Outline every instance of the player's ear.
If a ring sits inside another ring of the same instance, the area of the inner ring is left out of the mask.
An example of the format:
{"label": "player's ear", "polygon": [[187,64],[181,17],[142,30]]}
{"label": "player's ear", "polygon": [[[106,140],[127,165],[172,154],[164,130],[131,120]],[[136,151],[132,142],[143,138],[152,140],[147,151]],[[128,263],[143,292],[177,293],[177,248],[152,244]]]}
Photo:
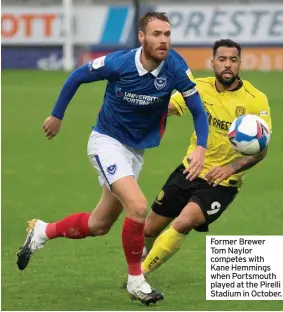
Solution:
{"label": "player's ear", "polygon": [[211,66],[214,70],[214,59],[212,59],[211,62]]}
{"label": "player's ear", "polygon": [[143,31],[139,31],[138,34],[138,38],[140,43],[143,44],[144,40],[144,32]]}

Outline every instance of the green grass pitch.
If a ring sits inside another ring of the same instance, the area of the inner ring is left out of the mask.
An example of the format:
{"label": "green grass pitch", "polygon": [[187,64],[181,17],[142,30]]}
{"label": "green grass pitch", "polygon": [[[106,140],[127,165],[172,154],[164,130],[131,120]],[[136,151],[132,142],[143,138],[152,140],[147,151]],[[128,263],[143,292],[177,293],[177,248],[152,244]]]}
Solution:
{"label": "green grass pitch", "polygon": [[[2,76],[2,310],[158,310],[278,310],[282,308],[282,301],[205,301],[205,234],[191,233],[181,251],[160,269],[151,276],[150,281],[154,287],[163,291],[166,300],[148,308],[139,303],[130,301],[125,290],[120,289],[120,285],[126,275],[126,266],[122,250],[120,233],[123,216],[118,221],[107,236],[100,238],[90,238],[83,240],[69,240],[61,238],[50,242],[32,258],[30,265],[25,271],[19,272],[16,266],[16,253],[25,236],[26,221],[38,217],[46,221],[54,221],[74,212],[92,211],[100,197],[100,191],[95,170],[91,167],[86,152],[87,141],[102,101],[105,83],[88,84],[81,87],[67,111],[60,134],[55,139],[48,141],[43,134],[41,125],[50,112],[66,77],[66,73],[31,71],[3,71]],[[272,111],[273,123],[273,133],[269,153],[266,160],[246,175],[245,184],[239,196],[222,217],[211,226],[210,235],[224,235],[283,235],[282,184],[283,179],[282,162],[282,96],[282,73],[243,72],[241,77],[251,80],[255,86],[267,94]],[[188,113],[184,118],[171,117],[168,121],[167,131],[160,147],[146,152],[145,163],[140,179],[140,184],[150,204],[170,172],[180,163],[187,148],[192,130],[192,120]],[[196,72],[195,77],[210,76],[208,72]],[[187,133],[180,138],[177,133]]]}

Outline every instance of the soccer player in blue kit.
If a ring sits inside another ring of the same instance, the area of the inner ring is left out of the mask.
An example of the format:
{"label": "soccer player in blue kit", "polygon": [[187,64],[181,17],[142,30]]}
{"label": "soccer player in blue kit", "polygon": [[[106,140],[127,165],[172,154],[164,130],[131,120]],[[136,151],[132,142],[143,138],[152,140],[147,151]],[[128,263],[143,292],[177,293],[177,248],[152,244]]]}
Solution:
{"label": "soccer player in blue kit", "polygon": [[181,56],[170,48],[170,39],[171,33],[169,20],[165,13],[153,12],[148,12],[140,19],[140,29],[138,36],[142,47],[132,50],[118,51],[96,59],[71,73],[63,87],[51,115],[45,120],[43,127],[46,137],[50,140],[59,132],[66,108],[81,84],[104,80],[108,80],[102,107],[95,125],[89,139],[87,151],[91,164],[98,171],[99,181],[103,190],[101,199],[92,213],[76,213],[54,223],[47,223],[37,219],[30,220],[26,239],[18,254],[18,259],[17,263],[20,270],[25,269],[33,253],[44,246],[47,241],[59,237],[78,239],[90,236],[99,236],[107,234],[124,208],[126,214],[122,231],[122,243],[128,267],[128,275],[127,290],[133,300],[138,300],[145,304],[154,303],[159,300],[163,299],[163,294],[153,289],[146,281],[141,269],[141,263],[144,244],[144,226],[147,208],[147,201],[136,181],[143,163],[144,149],[159,146],[165,129],[169,102],[172,91],[176,89],[181,93],[193,117],[197,138],[197,146],[189,157],[190,165],[190,178],[193,179],[199,175],[203,168],[208,134],[208,125],[207,116],[194,83],[188,78],[189,68]]}

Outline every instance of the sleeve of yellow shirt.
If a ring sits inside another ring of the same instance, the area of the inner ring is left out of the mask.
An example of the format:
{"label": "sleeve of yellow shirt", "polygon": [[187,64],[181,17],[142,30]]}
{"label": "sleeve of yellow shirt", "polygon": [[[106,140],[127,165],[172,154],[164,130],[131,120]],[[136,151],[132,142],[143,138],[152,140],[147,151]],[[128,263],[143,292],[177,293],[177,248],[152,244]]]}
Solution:
{"label": "sleeve of yellow shirt", "polygon": [[172,96],[171,97],[170,102],[174,105],[178,112],[180,116],[182,116],[187,108],[186,104],[181,93],[177,92]]}
{"label": "sleeve of yellow shirt", "polygon": [[[181,117],[187,109],[187,106],[185,102],[181,93],[177,92],[171,96],[170,102],[174,105],[178,112]],[[190,79],[192,81],[196,83],[196,82],[191,71],[189,71],[188,76]]]}
{"label": "sleeve of yellow shirt", "polygon": [[256,100],[255,107],[255,111],[254,113],[263,119],[267,124],[270,130],[271,133],[272,131],[272,124],[270,112],[270,106],[269,108],[268,100],[265,94],[261,94]]}

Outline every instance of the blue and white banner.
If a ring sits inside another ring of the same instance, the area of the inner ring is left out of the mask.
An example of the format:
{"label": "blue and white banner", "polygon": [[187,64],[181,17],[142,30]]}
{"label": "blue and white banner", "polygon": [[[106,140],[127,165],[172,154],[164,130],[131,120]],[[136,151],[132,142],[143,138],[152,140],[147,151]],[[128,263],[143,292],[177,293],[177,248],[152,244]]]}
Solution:
{"label": "blue and white banner", "polygon": [[[20,45],[18,44],[30,45],[45,44],[43,45],[63,44],[65,39],[64,22],[64,15],[61,7],[39,7],[35,8],[31,7],[2,7],[1,19],[2,25],[1,33],[2,37],[2,44],[9,45]],[[72,25],[73,41],[75,44],[82,45],[86,44],[89,45],[125,45],[130,37],[130,33],[132,29],[134,12],[130,6],[108,6],[98,6],[87,8],[81,7],[74,10]]]}
{"label": "blue and white banner", "polygon": [[191,4],[186,6],[177,4],[171,5],[159,5],[154,8],[158,11],[164,11],[168,13],[172,28],[172,43],[176,45],[208,45],[221,38],[229,38],[233,40],[238,41],[243,44],[279,44],[283,45],[283,3],[279,4],[253,5],[218,5],[200,6]]}
{"label": "blue and white banner", "polygon": [[[164,11],[168,13],[172,26],[172,44],[185,46],[198,45],[208,45],[221,38],[231,38],[243,44],[261,45],[283,45],[283,4],[249,5],[184,5],[179,4],[169,5],[161,4],[151,8],[160,11]],[[134,10],[132,6],[98,5],[87,7],[76,7],[73,11],[73,42],[77,45],[94,45],[131,46],[135,37],[134,16]],[[63,44],[65,39],[64,24],[64,15],[61,7],[4,7],[2,9],[2,44],[9,45],[42,45]],[[142,13],[148,8],[143,7]]]}

